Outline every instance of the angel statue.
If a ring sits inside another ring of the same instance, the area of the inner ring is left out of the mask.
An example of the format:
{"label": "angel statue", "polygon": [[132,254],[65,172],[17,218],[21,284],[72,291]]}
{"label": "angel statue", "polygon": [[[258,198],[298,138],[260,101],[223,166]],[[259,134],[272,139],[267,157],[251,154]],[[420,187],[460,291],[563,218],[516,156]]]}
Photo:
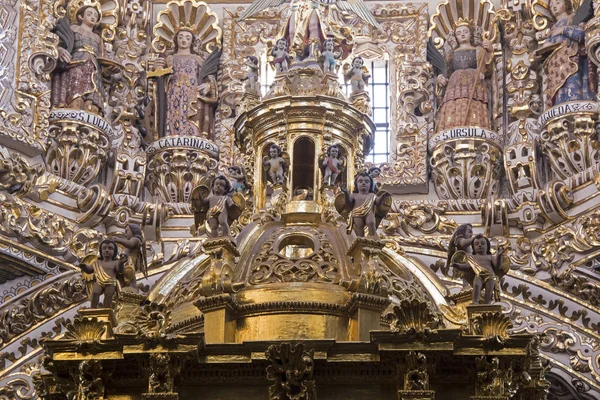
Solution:
{"label": "angel statue", "polygon": [[481,27],[473,26],[472,22],[459,18],[453,31],[448,33],[445,49],[445,57],[430,43],[427,48],[429,60],[439,72],[436,79],[438,89],[444,88],[445,92],[439,106],[436,131],[438,132],[462,126],[474,126],[486,129],[491,129],[489,109],[488,90],[485,77],[487,73],[491,73],[492,51],[492,43],[488,40],[483,40]]}
{"label": "angel statue", "polygon": [[336,145],[332,145],[327,149],[327,153],[321,157],[321,170],[323,174],[323,184],[331,186],[335,185],[335,183],[341,171],[345,168],[346,160],[343,156],[340,155],[339,147]]}
{"label": "angel statue", "polygon": [[388,192],[384,191],[380,191],[376,194],[373,190],[373,178],[366,172],[362,172],[356,175],[354,182],[354,189],[351,195],[346,188],[342,186],[341,191],[336,197],[335,202],[335,206],[338,212],[348,220],[348,224],[347,233],[350,234],[353,230],[358,237],[365,237],[365,228],[367,228],[369,236],[376,237],[376,231],[381,221],[387,214],[391,208],[392,198]]}
{"label": "angel statue", "polygon": [[[378,23],[362,0],[292,0],[290,7],[291,12],[280,36],[286,39],[290,49],[303,60],[309,58],[318,56],[318,50],[323,45],[329,34],[333,35],[336,43],[346,49],[346,56],[350,50],[348,40],[340,31],[339,27],[333,25],[332,21],[328,17],[329,7],[335,7],[341,11],[353,13],[373,27],[380,28]],[[268,8],[281,6],[287,0],[256,0],[242,13],[238,20],[239,21],[249,18]]]}
{"label": "angel statue", "polygon": [[100,243],[99,252],[99,257],[87,257],[79,266],[82,271],[84,280],[86,284],[88,295],[91,301],[91,308],[98,308],[100,297],[104,293],[103,307],[107,308],[111,308],[113,304],[113,299],[120,289],[119,277],[123,272],[124,265],[127,261],[126,256],[119,257],[117,244],[111,240],[105,240]]}
{"label": "angel statue", "polygon": [[144,274],[144,278],[148,278],[147,261],[145,251],[145,242],[142,230],[138,224],[130,223],[125,229],[125,238],[117,237],[112,238],[117,243],[125,247],[125,254],[127,258],[127,262],[124,267],[122,284],[124,289],[129,288],[137,292],[136,272],[140,271]]}
{"label": "angel statue", "polygon": [[[456,250],[451,254],[449,248],[449,262],[451,266],[463,272],[466,280],[473,288],[472,304],[480,304],[482,289],[485,293],[484,298],[484,304],[491,304],[493,300],[500,301],[499,280],[507,273],[510,268],[510,261],[507,257],[503,257],[504,249],[499,249],[494,256],[491,252],[491,247],[489,239],[482,235],[477,235],[468,239],[457,239],[457,243],[464,244],[470,240],[471,244],[472,254],[465,250]],[[471,225],[462,225],[468,227]]]}
{"label": "angel statue", "polygon": [[227,194],[232,190],[231,184],[227,178],[223,175],[219,175],[213,180],[210,191],[206,186],[199,186],[194,189],[192,193],[192,208],[194,213],[195,231],[200,233],[203,223],[205,226],[207,236],[212,238],[230,235],[230,224],[240,216],[245,206],[245,202],[244,197],[239,193],[235,191],[231,197]]}
{"label": "angel statue", "polygon": [[595,66],[587,56],[585,45],[585,32],[584,25],[594,14],[591,0],[584,0],[575,14],[572,0],[550,0],[548,4],[549,10],[555,21],[551,28],[539,34],[538,39],[546,39],[542,47],[537,50],[537,54],[545,58],[543,62],[543,69],[545,73],[545,81],[544,90],[546,106],[550,107],[567,101],[580,100],[594,100],[597,87],[597,71]]}
{"label": "angel statue", "polygon": [[[74,14],[73,22],[66,17],[59,20],[54,30],[59,38],[58,57],[57,66],[52,75],[51,92],[51,101],[52,107],[63,108],[74,108],[102,115],[104,108],[102,72],[113,74],[116,63],[112,62],[104,57],[104,43],[100,36],[94,30],[100,25],[101,11],[100,4],[96,2],[81,6]],[[106,65],[107,71],[102,71],[102,65]],[[83,1],[73,4],[82,5]]]}
{"label": "angel statue", "polygon": [[349,82],[351,83],[352,92],[350,93],[355,94],[364,91],[370,77],[368,71],[364,65],[364,60],[358,56],[353,59],[351,67],[347,70],[344,76],[346,84]]}
{"label": "angel statue", "polygon": [[193,32],[185,27],[175,33],[174,44],[174,54],[168,56],[164,59],[155,60],[155,68],[162,71],[166,63],[166,73],[172,74],[168,80],[166,93],[158,93],[158,110],[163,109],[165,104],[167,110],[165,132],[166,136],[203,136],[212,141],[214,134],[214,114],[218,97],[216,77],[221,53],[220,47],[215,47],[211,54],[204,60],[194,51],[198,46]]}

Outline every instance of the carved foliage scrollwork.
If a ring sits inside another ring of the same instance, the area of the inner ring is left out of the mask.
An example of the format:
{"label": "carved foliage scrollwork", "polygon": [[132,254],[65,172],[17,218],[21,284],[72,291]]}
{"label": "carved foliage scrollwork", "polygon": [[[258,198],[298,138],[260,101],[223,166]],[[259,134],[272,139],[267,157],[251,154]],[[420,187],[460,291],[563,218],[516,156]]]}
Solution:
{"label": "carved foliage scrollwork", "polygon": [[463,198],[476,199],[484,199],[499,192],[499,180],[501,153],[498,147],[487,142],[472,140],[468,144],[456,143],[450,143],[437,147],[431,159],[432,169],[432,177],[437,194],[443,199],[459,199]]}
{"label": "carved foliage scrollwork", "polygon": [[265,355],[270,364],[267,368],[267,378],[272,384],[269,388],[269,398],[273,400],[280,399],[315,400],[316,396],[315,382],[313,377],[314,365],[314,351],[304,351],[304,344],[300,343],[293,345],[289,343],[283,343],[278,345],[270,345],[265,354]]}
{"label": "carved foliage scrollwork", "polygon": [[[340,269],[337,258],[333,251],[333,245],[325,233],[321,230],[310,228],[299,229],[295,227],[282,229],[271,235],[262,245],[259,253],[254,259],[246,282],[251,285],[278,282],[324,282],[337,283],[340,279]],[[284,256],[278,250],[276,240],[284,235],[293,233],[313,237],[315,245],[312,254],[295,258]]]}
{"label": "carved foliage scrollwork", "polygon": [[31,296],[20,300],[15,304],[6,306],[0,314],[0,344],[5,344],[9,342],[14,338],[30,329],[36,324],[53,316],[71,305],[78,303],[86,299],[87,295],[85,285],[80,276],[76,276],[63,281],[54,282],[51,286],[42,289]]}

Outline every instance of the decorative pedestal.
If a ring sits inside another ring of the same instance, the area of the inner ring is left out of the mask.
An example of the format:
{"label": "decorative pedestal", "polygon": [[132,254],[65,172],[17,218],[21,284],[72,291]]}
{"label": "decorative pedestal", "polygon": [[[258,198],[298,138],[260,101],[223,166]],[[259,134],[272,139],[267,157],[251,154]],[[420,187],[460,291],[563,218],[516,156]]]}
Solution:
{"label": "decorative pedestal", "polygon": [[484,199],[499,192],[499,178],[502,156],[502,138],[494,132],[474,127],[463,127],[437,133],[429,139],[429,148],[431,152],[432,177],[437,194],[441,199]]}
{"label": "decorative pedestal", "polygon": [[56,109],[51,111],[49,119],[50,119],[49,135],[53,140],[46,154],[45,161],[49,172],[63,178],[85,186],[95,179],[106,162],[111,145],[111,142],[115,135],[111,125],[101,117],[81,110],[65,109]]}
{"label": "decorative pedestal", "polygon": [[163,138],[151,144],[146,151],[148,155],[147,178],[147,185],[152,195],[157,197],[162,201],[175,203],[182,202],[189,203],[192,191],[196,186],[203,185],[210,187],[212,175],[206,173],[215,170],[218,164],[219,150],[218,146],[211,142],[200,137],[172,136]]}
{"label": "decorative pedestal", "polygon": [[593,101],[577,101],[560,104],[546,111],[539,119],[541,130],[540,136],[542,148],[548,159],[552,169],[560,179],[566,179],[591,167],[600,163],[600,145],[596,128],[598,108],[598,103]]}
{"label": "decorative pedestal", "polygon": [[353,107],[357,108],[361,112],[369,116],[372,116],[372,111],[370,103],[370,99],[369,95],[367,91],[361,91],[351,94],[350,99],[349,99]]}
{"label": "decorative pedestal", "polygon": [[[94,309],[90,308],[83,308],[78,310],[78,315],[74,320],[73,326],[77,329],[78,332],[82,333],[86,330],[92,331],[94,327],[96,332],[101,332],[101,334],[93,339],[102,340],[106,340],[113,337],[113,330],[118,325],[113,310],[109,308],[98,308]],[[77,328],[79,325],[82,329]]]}
{"label": "decorative pedestal", "polygon": [[117,323],[117,327],[115,328],[115,332],[121,334],[136,334],[138,330],[135,319],[136,315],[138,315],[141,310],[141,303],[146,300],[146,296],[127,290],[122,290],[119,296],[115,310],[115,315]]}
{"label": "decorative pedestal", "polygon": [[204,314],[204,325],[205,343],[209,344],[224,343],[231,343],[235,342],[236,323],[232,305],[232,294],[222,294],[204,298],[198,301],[193,304]]}

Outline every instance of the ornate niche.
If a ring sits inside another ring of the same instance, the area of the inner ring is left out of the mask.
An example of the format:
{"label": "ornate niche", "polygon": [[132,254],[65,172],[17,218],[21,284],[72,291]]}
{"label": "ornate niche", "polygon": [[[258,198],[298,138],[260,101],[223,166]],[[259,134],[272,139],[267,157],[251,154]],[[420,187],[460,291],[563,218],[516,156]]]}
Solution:
{"label": "ornate niche", "polygon": [[437,101],[434,135],[430,136],[428,145],[431,153],[432,177],[438,196],[444,199],[481,199],[497,193],[503,140],[494,130],[491,114],[493,106],[493,89],[494,65],[493,43],[497,38],[493,6],[491,0],[460,2],[442,1],[433,17],[429,33],[433,44],[428,50],[429,61],[434,65]]}
{"label": "ornate niche", "polygon": [[147,185],[152,195],[166,202],[189,202],[192,189],[203,183],[214,174],[205,175],[216,168],[219,157],[219,148],[214,141],[214,122],[213,118],[218,96],[216,76],[221,54],[221,30],[218,25],[218,18],[205,3],[191,0],[169,2],[164,10],[159,13],[157,24],[153,27],[154,37],[152,44],[153,53],[149,55],[149,63],[154,125],[156,129],[152,134],[154,140],[148,148]]}
{"label": "ornate niche", "polygon": [[590,23],[587,38],[584,26],[594,15],[592,1],[566,0],[556,7],[551,7],[548,2],[534,1],[532,5],[534,27],[537,31],[538,48],[536,54],[541,63],[542,85],[544,111],[538,120],[541,130],[540,138],[543,151],[548,158],[552,170],[560,179],[565,179],[598,164],[600,160],[600,144],[596,127],[598,107],[596,98],[597,88],[597,67],[592,61],[596,58],[594,53],[591,58],[587,55],[588,39],[592,44],[597,40],[594,34],[594,20]]}
{"label": "ornate niche", "polygon": [[107,160],[110,147],[117,135],[112,125],[104,118],[111,113],[106,100],[114,76],[122,70],[122,65],[112,59],[112,55],[107,50],[114,39],[119,12],[119,5],[114,0],[78,0],[67,3],[59,2],[55,8],[57,22],[54,31],[58,38],[58,57],[51,75],[51,88],[48,136],[51,140],[45,158],[48,170],[55,175],[82,185],[87,185],[95,179]]}

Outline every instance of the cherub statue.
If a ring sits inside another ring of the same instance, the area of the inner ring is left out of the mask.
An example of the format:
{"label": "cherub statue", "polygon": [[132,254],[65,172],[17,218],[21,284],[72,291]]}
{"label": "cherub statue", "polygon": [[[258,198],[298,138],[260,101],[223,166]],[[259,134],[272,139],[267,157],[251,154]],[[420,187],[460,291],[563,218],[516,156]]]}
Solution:
{"label": "cherub statue", "polygon": [[377,179],[380,175],[381,174],[381,170],[378,166],[374,166],[370,168],[369,167],[368,174],[370,175],[373,180],[373,190],[376,194],[379,190],[379,188],[377,184]]}
{"label": "cherub statue", "polygon": [[288,71],[289,58],[290,58],[289,54],[287,50],[288,44],[286,38],[281,38],[276,42],[276,46],[272,49],[271,54],[274,58],[273,63],[277,72],[283,72]]}
{"label": "cherub statue", "polygon": [[321,166],[321,170],[323,174],[323,185],[334,185],[341,171],[345,168],[346,160],[343,156],[340,156],[339,149],[337,145],[331,145],[327,150],[327,155],[322,157]]}
{"label": "cherub statue", "polygon": [[335,44],[334,39],[327,39],[324,43],[322,48],[323,64],[323,69],[325,73],[331,72],[336,74],[337,66],[337,61],[335,61],[341,57],[341,52],[334,52]]}
{"label": "cherub statue", "polygon": [[127,257],[123,255],[119,258],[117,244],[111,240],[105,240],[100,243],[99,258],[94,260],[91,265],[84,262],[80,264],[80,268],[84,273],[90,275],[83,277],[88,283],[87,287],[89,296],[91,301],[91,308],[98,308],[100,295],[104,294],[103,306],[106,308],[112,307],[114,294],[117,294],[120,288],[118,276],[122,274],[124,266],[127,261]]}
{"label": "cherub statue", "polygon": [[213,180],[210,192],[206,186],[199,186],[194,189],[192,193],[192,208],[194,212],[195,227],[197,232],[203,223],[205,225],[207,236],[213,238],[221,236],[229,236],[230,232],[230,224],[240,216],[245,206],[245,201],[242,195],[235,192],[231,198],[228,194],[232,188],[228,179],[223,175],[219,175]]}
{"label": "cherub statue", "polygon": [[260,93],[259,72],[260,66],[258,58],[255,56],[247,56],[245,64],[248,69],[247,76],[241,80],[245,81],[244,88],[246,92],[253,92]]}
{"label": "cherub statue", "polygon": [[451,258],[452,266],[466,273],[466,277],[473,287],[473,304],[479,304],[482,289],[485,290],[484,303],[491,304],[494,298],[497,302],[500,298],[499,283],[499,279],[507,273],[510,267],[510,263],[509,259],[503,260],[503,249],[499,249],[494,256],[491,253],[491,246],[489,241],[484,235],[476,235],[472,240],[472,255],[460,250],[455,252]]}
{"label": "cherub statue", "polygon": [[[447,259],[446,268],[448,271],[452,266],[452,258],[457,251],[462,251],[468,254],[472,253],[471,252],[471,247],[473,240],[473,230],[471,224],[464,224],[459,226],[453,234],[449,242],[448,251],[448,255]],[[467,278],[463,276],[463,288],[467,288],[470,284]],[[459,274],[462,276],[462,272]]]}
{"label": "cherub statue", "polygon": [[123,288],[131,288],[137,292],[136,272],[141,271],[147,279],[148,275],[145,251],[145,242],[142,230],[138,224],[130,223],[125,229],[125,238],[117,237],[113,238],[114,242],[122,245],[126,248],[124,253],[127,257],[127,262],[124,267],[123,276]]}
{"label": "cherub statue", "polygon": [[352,94],[355,94],[359,92],[364,91],[370,77],[368,70],[364,66],[364,62],[362,58],[358,56],[353,59],[351,67],[349,68],[344,77],[346,83],[350,82],[352,89]]}
{"label": "cherub statue", "polygon": [[263,167],[268,168],[267,173],[268,179],[274,184],[279,185],[283,185],[285,182],[285,173],[287,169],[287,165],[286,160],[282,157],[283,153],[280,147],[276,144],[272,144],[269,149],[269,157],[265,156],[263,159]]}
{"label": "cherub statue", "polygon": [[390,193],[383,191],[375,194],[373,190],[373,180],[367,172],[362,172],[356,175],[354,182],[354,189],[351,195],[346,188],[342,186],[341,191],[337,196],[335,202],[335,207],[341,215],[348,219],[348,226],[347,233],[350,234],[353,229],[358,237],[365,237],[365,227],[367,227],[369,236],[376,236],[376,230],[380,222],[387,214],[391,207],[392,199]]}
{"label": "cherub statue", "polygon": [[229,175],[233,180],[233,191],[236,192],[244,193],[248,192],[248,184],[247,184],[245,172],[243,168],[238,166],[232,166],[228,168]]}

